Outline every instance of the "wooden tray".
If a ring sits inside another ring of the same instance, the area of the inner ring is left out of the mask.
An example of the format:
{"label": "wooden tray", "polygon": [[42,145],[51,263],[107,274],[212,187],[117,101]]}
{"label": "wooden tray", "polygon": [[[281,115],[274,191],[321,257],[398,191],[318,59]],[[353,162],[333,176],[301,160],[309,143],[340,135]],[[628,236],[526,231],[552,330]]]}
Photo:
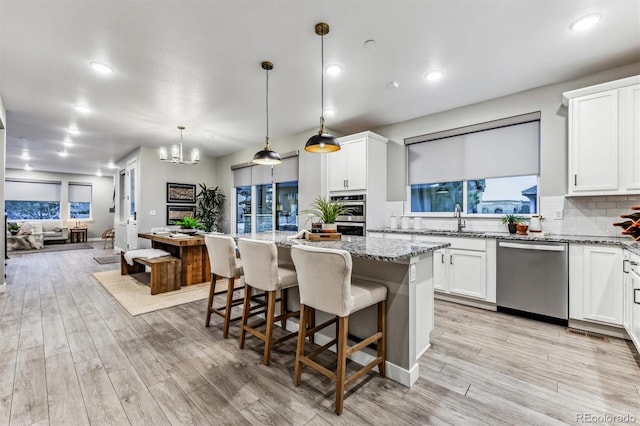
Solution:
{"label": "wooden tray", "polygon": [[341,240],[341,233],[306,233],[305,235],[305,239],[312,241],[330,241]]}

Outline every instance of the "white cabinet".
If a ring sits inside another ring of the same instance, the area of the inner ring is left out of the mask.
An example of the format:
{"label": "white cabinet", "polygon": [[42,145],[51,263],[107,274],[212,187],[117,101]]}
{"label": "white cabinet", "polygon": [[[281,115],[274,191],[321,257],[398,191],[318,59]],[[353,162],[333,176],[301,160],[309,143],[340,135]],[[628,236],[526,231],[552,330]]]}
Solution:
{"label": "white cabinet", "polygon": [[569,251],[569,315],[571,319],[590,321],[606,325],[623,326],[623,278],[622,273],[623,249],[618,247],[591,245],[570,244]]}
{"label": "white cabinet", "polygon": [[[413,238],[417,241],[447,242],[451,244],[450,248],[435,250],[433,256],[434,289],[443,299],[442,295],[452,295],[484,302],[495,303],[495,240],[448,237],[439,237],[424,235],[417,235]],[[455,301],[461,302],[465,299],[455,298]]]}
{"label": "white cabinet", "polygon": [[563,101],[569,108],[568,168],[569,176],[568,189],[569,195],[591,195],[624,194],[640,190],[640,112],[640,75],[564,93]]}
{"label": "white cabinet", "polygon": [[330,192],[356,191],[363,191],[373,187],[372,183],[378,183],[378,178],[381,174],[384,185],[375,187],[378,190],[384,190],[386,195],[386,144],[389,140],[371,132],[365,132],[339,138],[341,150],[327,154],[327,163],[328,185]]}
{"label": "white cabinet", "polygon": [[640,256],[626,252],[625,255],[624,281],[623,290],[624,294],[623,321],[623,326],[639,352],[640,350]]}

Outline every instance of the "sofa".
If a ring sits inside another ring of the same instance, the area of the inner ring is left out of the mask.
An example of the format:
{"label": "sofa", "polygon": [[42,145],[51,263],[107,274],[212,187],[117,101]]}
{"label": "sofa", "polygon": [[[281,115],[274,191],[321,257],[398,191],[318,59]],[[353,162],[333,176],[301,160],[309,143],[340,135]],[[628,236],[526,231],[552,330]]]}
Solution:
{"label": "sofa", "polygon": [[30,233],[35,235],[42,234],[43,238],[44,244],[55,242],[59,242],[66,243],[68,239],[68,227],[62,225],[62,222],[58,220],[41,220],[39,221],[29,221],[17,222],[20,226],[19,234],[28,234]]}

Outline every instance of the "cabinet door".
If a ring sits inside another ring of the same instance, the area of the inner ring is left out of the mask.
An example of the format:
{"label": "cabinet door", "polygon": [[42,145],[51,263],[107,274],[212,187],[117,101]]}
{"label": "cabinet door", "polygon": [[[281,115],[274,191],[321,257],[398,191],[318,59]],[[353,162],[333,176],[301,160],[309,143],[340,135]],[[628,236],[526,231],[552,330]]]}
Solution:
{"label": "cabinet door", "polygon": [[346,147],[347,157],[346,167],[347,181],[346,189],[351,190],[362,190],[367,189],[367,142],[365,138],[349,142]]}
{"label": "cabinet door", "polygon": [[433,252],[433,274],[434,290],[444,292],[448,292],[448,287],[446,282],[447,278],[446,274],[447,266],[445,259],[447,258],[447,249],[440,249]]}
{"label": "cabinet door", "polygon": [[482,299],[486,299],[487,291],[486,262],[486,253],[473,251],[449,249],[449,259],[444,259],[449,261],[449,289],[452,294],[457,294],[463,296],[469,296]]}
{"label": "cabinet door", "polygon": [[640,275],[634,272],[630,274],[631,278],[631,285],[633,292],[631,295],[631,314],[630,327],[631,331],[629,334],[638,351],[640,351]]}
{"label": "cabinet door", "polygon": [[620,89],[619,93],[620,111],[619,109],[620,127],[620,135],[621,159],[620,163],[623,169],[624,182],[623,189],[628,190],[636,190],[640,189],[640,84],[638,84]]}
{"label": "cabinet door", "polygon": [[583,270],[583,319],[590,320],[621,326],[623,313],[622,274],[622,262],[623,258],[622,249],[614,247],[585,246],[583,251],[584,255]]}
{"label": "cabinet door", "polygon": [[624,262],[625,268],[623,268],[623,326],[629,335],[631,334],[633,295],[633,291],[632,272],[629,267],[629,261],[627,258],[628,256],[625,251],[625,258]]}
{"label": "cabinet door", "polygon": [[604,192],[614,192],[618,190],[619,182],[619,174],[618,163],[619,159],[618,140],[618,90],[616,89],[595,94],[571,99],[569,110],[569,190],[573,193]]}
{"label": "cabinet door", "polygon": [[348,155],[346,147],[347,143],[343,143],[340,150],[338,151],[327,154],[328,171],[329,179],[329,191],[342,191],[346,189],[347,175],[347,157]]}

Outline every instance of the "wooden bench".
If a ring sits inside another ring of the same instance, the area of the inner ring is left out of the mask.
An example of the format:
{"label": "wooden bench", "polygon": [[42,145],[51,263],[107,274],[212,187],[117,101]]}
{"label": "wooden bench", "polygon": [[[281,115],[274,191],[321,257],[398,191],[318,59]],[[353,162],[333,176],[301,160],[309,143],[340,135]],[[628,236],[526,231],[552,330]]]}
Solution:
{"label": "wooden bench", "polygon": [[146,258],[133,258],[134,265],[129,265],[124,258],[124,252],[121,252],[121,275],[129,275],[134,273],[145,272],[145,266],[151,267],[150,281],[151,295],[177,290],[181,288],[181,260],[172,256],[166,256],[148,259]]}

